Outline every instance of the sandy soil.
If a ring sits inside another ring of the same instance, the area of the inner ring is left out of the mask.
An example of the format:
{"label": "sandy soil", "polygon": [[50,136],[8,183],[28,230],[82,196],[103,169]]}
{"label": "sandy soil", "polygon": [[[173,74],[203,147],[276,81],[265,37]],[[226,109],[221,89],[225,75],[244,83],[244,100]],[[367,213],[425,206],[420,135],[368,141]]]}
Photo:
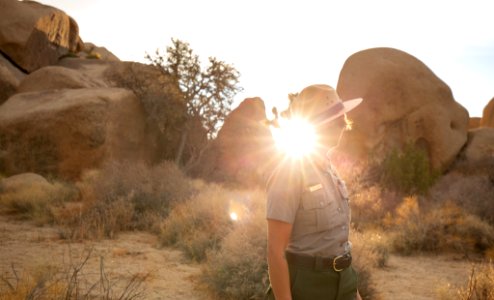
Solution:
{"label": "sandy soil", "polygon": [[437,293],[439,288],[445,288],[449,285],[455,288],[465,285],[472,268],[472,263],[456,255],[426,256],[400,256],[392,255],[389,260],[388,266],[381,269],[377,269],[372,272],[372,278],[376,288],[383,300],[405,299],[416,300],[422,300],[437,299]]}
{"label": "sandy soil", "polygon": [[164,299],[185,300],[204,299],[199,291],[194,288],[192,278],[200,272],[200,266],[184,262],[182,255],[179,251],[170,249],[157,249],[157,238],[150,234],[141,232],[120,234],[117,239],[97,242],[83,242],[75,243],[60,239],[58,232],[55,228],[43,227],[37,227],[27,222],[15,221],[0,215],[0,274],[14,282],[14,276],[12,270],[12,263],[20,277],[24,271],[32,274],[41,269],[47,270],[49,266],[53,266],[64,269],[80,265],[88,255],[88,251],[92,250],[90,258],[84,266],[81,273],[81,278],[87,278],[90,283],[97,282],[100,277],[101,258],[104,264],[104,272],[115,286],[113,290],[117,296],[120,292],[119,287],[127,283],[133,275],[147,276],[142,286],[145,293],[144,299]]}
{"label": "sandy soil", "polygon": [[[134,274],[149,275],[145,280],[142,287],[145,292],[145,299],[166,299],[182,300],[208,299],[205,295],[195,288],[194,279],[200,272],[200,266],[185,261],[179,251],[167,248],[163,249],[156,248],[157,240],[152,234],[136,232],[120,234],[117,239],[94,242],[70,242],[60,239],[57,228],[47,227],[37,227],[29,222],[13,220],[0,215],[0,275],[13,281],[12,264],[19,275],[24,271],[31,273],[48,266],[56,266],[67,269],[81,264],[91,248],[92,252],[80,275],[95,283],[100,277],[100,264],[103,259],[105,273],[116,284],[114,290],[118,293],[118,283],[125,284]],[[471,263],[454,256],[420,256],[404,257],[392,255],[387,267],[373,271],[373,281],[383,300],[406,299],[420,300],[435,299],[437,288],[448,284],[461,285],[465,283],[471,268]]]}

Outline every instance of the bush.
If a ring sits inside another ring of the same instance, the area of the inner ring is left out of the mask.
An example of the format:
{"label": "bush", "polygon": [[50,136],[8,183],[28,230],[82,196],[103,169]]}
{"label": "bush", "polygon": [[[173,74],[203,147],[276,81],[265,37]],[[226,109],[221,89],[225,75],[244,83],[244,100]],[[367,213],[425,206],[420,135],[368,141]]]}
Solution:
{"label": "bush", "polygon": [[403,202],[401,206],[397,209],[394,217],[390,215],[387,222],[389,226],[393,229],[392,242],[394,249],[399,252],[405,254],[410,254],[417,251],[439,252],[444,251],[458,251],[465,254],[479,252],[484,252],[494,246],[494,228],[476,216],[466,213],[459,207],[452,203],[447,203],[436,207],[432,207],[427,211],[420,208],[417,197],[408,197]]}
{"label": "bush", "polygon": [[242,207],[248,197],[248,193],[232,190],[228,190],[216,184],[211,184],[206,186],[193,197],[189,200],[176,206],[162,225],[160,236],[162,245],[174,245],[181,249],[189,259],[200,261],[205,260],[207,250],[214,249],[219,249],[221,241],[227,234],[231,230],[233,221],[230,216],[232,206],[238,206]]}
{"label": "bush", "polygon": [[416,146],[412,144],[407,144],[401,152],[394,150],[384,161],[382,165],[383,170],[382,181],[385,186],[410,194],[417,193],[423,194],[432,186],[439,175],[439,173],[430,167],[429,159],[427,153]]}
{"label": "bush", "polygon": [[258,190],[246,195],[248,200],[248,205],[244,206],[245,210],[221,244],[221,248],[208,251],[207,260],[204,267],[204,271],[201,275],[201,282],[207,286],[209,292],[219,299],[262,299],[269,283],[268,278],[266,254],[266,222],[264,209],[265,207],[266,195]]}
{"label": "bush", "polygon": [[69,238],[113,238],[119,231],[131,229],[147,230],[158,232],[161,220],[167,216],[172,206],[192,196],[195,192],[194,183],[181,172],[176,165],[170,162],[165,162],[159,165],[151,167],[144,164],[134,164],[130,166],[126,164],[114,162],[106,165],[101,170],[87,173],[79,184],[82,197],[82,205],[78,207],[72,213],[61,214],[58,222],[69,227],[68,231],[62,234]]}
{"label": "bush", "polygon": [[352,214],[352,225],[358,230],[371,229],[372,231],[375,227],[379,227],[382,223],[387,213],[396,209],[400,203],[403,197],[401,193],[384,189],[382,187],[375,185],[368,187],[363,187],[356,184],[353,185],[349,185],[351,194],[350,203]]}
{"label": "bush", "polygon": [[467,212],[478,216],[494,225],[494,203],[493,199],[494,191],[494,180],[491,180],[490,177],[483,173],[482,168],[479,168],[477,173],[470,173],[466,174],[456,171],[451,172],[442,177],[430,190],[430,197],[433,202],[440,203],[447,201],[452,202],[459,206]]}
{"label": "bush", "polygon": [[352,229],[350,238],[352,245],[353,266],[359,275],[358,288],[360,294],[363,299],[379,299],[378,293],[371,279],[372,277],[372,270],[375,268],[381,268],[386,266],[389,258],[390,247],[386,237],[381,233],[372,231],[362,232]]}

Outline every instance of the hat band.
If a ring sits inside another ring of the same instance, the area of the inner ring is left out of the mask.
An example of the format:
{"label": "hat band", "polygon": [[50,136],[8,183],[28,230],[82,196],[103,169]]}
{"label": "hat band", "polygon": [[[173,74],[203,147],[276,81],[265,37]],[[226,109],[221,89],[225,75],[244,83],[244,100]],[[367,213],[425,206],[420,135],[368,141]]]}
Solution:
{"label": "hat band", "polygon": [[345,108],[345,107],[342,102],[337,102],[337,103],[333,105],[333,106],[321,113],[314,116],[311,120],[316,123],[322,122],[334,116],[338,115],[343,112],[344,112]]}

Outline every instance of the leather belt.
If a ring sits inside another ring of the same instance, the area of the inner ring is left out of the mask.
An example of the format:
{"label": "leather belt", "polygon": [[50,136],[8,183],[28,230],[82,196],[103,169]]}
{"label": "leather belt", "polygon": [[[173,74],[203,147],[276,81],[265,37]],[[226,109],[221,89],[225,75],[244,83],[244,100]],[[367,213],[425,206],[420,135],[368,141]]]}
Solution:
{"label": "leather belt", "polygon": [[296,254],[288,251],[284,253],[288,263],[294,265],[305,268],[316,270],[333,270],[336,272],[342,271],[350,266],[352,261],[352,257],[350,252],[345,254],[334,257],[308,256],[310,255]]}

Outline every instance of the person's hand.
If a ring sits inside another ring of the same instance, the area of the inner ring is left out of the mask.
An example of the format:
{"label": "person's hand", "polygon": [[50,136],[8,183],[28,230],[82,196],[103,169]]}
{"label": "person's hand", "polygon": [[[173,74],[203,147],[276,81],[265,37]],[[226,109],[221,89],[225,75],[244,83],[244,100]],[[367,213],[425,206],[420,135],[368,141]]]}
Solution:
{"label": "person's hand", "polygon": [[362,300],[361,296],[360,295],[358,290],[357,289],[356,300]]}

